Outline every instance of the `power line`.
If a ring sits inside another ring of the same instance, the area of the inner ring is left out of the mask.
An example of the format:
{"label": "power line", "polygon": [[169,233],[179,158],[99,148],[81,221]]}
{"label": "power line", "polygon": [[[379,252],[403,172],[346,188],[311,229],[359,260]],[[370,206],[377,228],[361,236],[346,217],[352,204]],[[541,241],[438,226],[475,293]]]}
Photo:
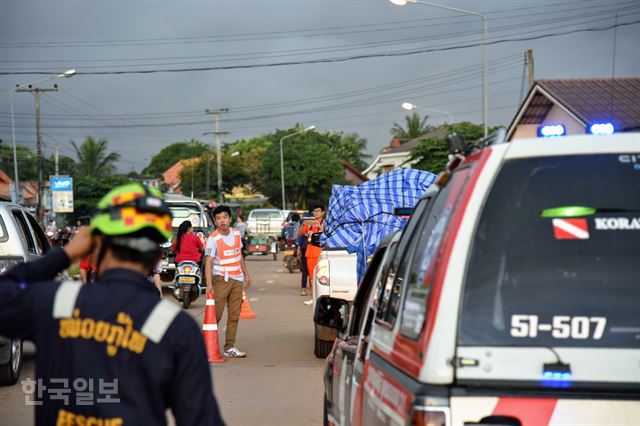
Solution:
{"label": "power line", "polygon": [[[76,75],[114,75],[137,74],[174,73],[209,71],[224,70],[264,68],[310,64],[345,62],[364,59],[406,56],[435,52],[456,50],[481,46],[481,42],[443,47],[409,50],[400,52],[386,52],[356,55],[341,57],[312,59],[308,60],[288,61],[259,64],[232,65],[203,67],[164,69],[130,70],[106,71],[79,71]],[[606,31],[616,28],[639,24],[640,20],[607,25],[597,27],[577,29],[522,37],[518,37],[488,41],[486,45],[495,45],[512,42],[529,41],[580,33]],[[51,75],[54,71],[42,71],[32,70],[30,71],[0,71],[0,75]]]}
{"label": "power line", "polygon": [[[478,70],[465,66],[422,77],[388,83],[329,95],[325,95],[249,106],[239,106],[233,108],[235,112],[248,112],[264,110],[272,111],[275,109],[327,102],[346,98],[350,99],[362,95],[369,96],[377,92],[392,91],[396,94],[398,89],[413,87],[417,90],[427,88],[429,84],[440,87],[444,84],[453,84],[474,78],[480,74]],[[193,111],[168,113],[123,114],[115,115],[104,113],[109,117],[119,120],[139,118],[165,119],[172,118],[183,118],[187,116],[202,117],[202,110]],[[515,54],[498,58],[490,62],[489,69],[495,74],[508,69],[521,62],[521,56]],[[74,119],[78,117],[54,113],[50,113],[46,116],[58,119],[65,118]],[[23,117],[32,117],[33,113],[24,113],[16,116]],[[101,118],[81,113],[82,116],[98,119]],[[68,89],[60,92],[70,94]],[[243,117],[237,120],[244,120]]]}
{"label": "power line", "polygon": [[[286,38],[303,35],[304,37],[341,35],[375,31],[376,32],[403,29],[412,29],[428,23],[430,27],[450,25],[450,23],[470,18],[466,16],[454,16],[450,17],[426,18],[411,20],[404,20],[353,25],[316,28],[301,28],[288,30],[197,36],[169,37],[138,39],[62,41],[32,42],[10,42],[0,43],[0,48],[85,47],[104,47],[145,46],[157,44],[166,45],[238,41],[248,41]],[[549,8],[541,11],[539,5],[534,6],[486,12],[485,15],[490,16],[494,19],[511,19],[524,16],[549,15],[564,12],[575,12],[575,7],[561,9]],[[564,2],[562,6],[578,4],[582,5],[581,11],[615,7],[629,3],[624,1],[619,3],[591,6],[584,6],[587,2],[599,2],[599,0],[577,0],[569,2]],[[528,11],[535,10],[525,14],[508,14],[509,12]],[[410,27],[399,27],[403,24],[410,24]],[[372,28],[368,30],[361,30],[364,28]],[[388,26],[392,28],[379,28]]]}

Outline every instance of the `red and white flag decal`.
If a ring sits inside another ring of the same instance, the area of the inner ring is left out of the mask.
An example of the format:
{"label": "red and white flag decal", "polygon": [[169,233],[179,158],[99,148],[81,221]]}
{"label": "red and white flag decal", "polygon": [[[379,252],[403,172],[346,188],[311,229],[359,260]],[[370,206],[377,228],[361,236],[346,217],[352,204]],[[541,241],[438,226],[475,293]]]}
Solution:
{"label": "red and white flag decal", "polygon": [[554,237],[557,239],[589,239],[589,235],[587,219],[566,219],[554,218],[552,221],[554,233]]}

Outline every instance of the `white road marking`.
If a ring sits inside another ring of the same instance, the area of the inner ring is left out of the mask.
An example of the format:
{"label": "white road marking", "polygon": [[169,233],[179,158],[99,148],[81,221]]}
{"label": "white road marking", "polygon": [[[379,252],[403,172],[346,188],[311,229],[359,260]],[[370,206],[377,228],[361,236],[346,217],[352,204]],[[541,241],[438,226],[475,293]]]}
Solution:
{"label": "white road marking", "polygon": [[249,300],[250,302],[254,302],[259,301],[259,298],[250,298]]}
{"label": "white road marking", "polygon": [[276,282],[273,280],[267,280],[267,284],[272,284]]}

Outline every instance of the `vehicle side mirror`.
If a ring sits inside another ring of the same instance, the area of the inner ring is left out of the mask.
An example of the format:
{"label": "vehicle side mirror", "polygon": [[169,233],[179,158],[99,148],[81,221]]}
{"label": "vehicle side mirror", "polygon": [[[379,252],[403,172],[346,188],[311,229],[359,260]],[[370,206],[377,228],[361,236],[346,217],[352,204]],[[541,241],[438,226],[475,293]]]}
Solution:
{"label": "vehicle side mirror", "polygon": [[313,233],[311,236],[310,244],[313,246],[320,247],[322,247],[320,240],[320,238],[322,234],[321,232],[315,232],[317,233]]}
{"label": "vehicle side mirror", "polygon": [[340,332],[345,332],[348,322],[349,302],[342,299],[327,297],[322,297],[317,300],[314,318],[314,322],[319,325],[338,330]]}

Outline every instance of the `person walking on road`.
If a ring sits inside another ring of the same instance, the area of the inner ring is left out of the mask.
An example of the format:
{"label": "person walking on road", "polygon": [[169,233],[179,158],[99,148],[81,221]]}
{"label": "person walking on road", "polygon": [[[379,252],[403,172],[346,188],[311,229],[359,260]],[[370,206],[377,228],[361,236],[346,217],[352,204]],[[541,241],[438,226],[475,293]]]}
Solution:
{"label": "person walking on road", "polygon": [[[17,265],[0,276],[0,334],[12,338],[27,338],[35,340],[37,380],[30,383],[35,405],[35,425],[166,425],[166,409],[170,408],[178,425],[224,425],[213,391],[206,351],[198,324],[176,304],[159,298],[156,290],[146,277],[161,256],[160,244],[172,234],[171,213],[160,191],[135,183],[115,188],[101,199],[89,228],[83,226],[65,247],[55,247],[41,259]],[[97,277],[90,286],[71,281],[59,283],[52,280],[72,263],[81,260],[92,252],[96,253]]]}
{"label": "person walking on road", "polygon": [[297,245],[297,255],[300,259],[301,281],[301,285],[300,296],[307,296],[307,286],[309,283],[309,276],[307,267],[306,252],[308,242],[307,241],[307,236],[302,232],[304,224],[302,223],[298,230]]}
{"label": "person walking on road", "polygon": [[241,358],[246,357],[246,353],[241,351],[235,346],[238,323],[242,305],[244,284],[249,289],[252,284],[245,261],[241,254],[243,246],[240,233],[237,229],[231,228],[231,209],[224,205],[219,205],[213,211],[216,229],[207,240],[205,252],[205,276],[207,291],[207,296],[213,292],[215,299],[217,323],[219,324],[226,306],[227,310],[227,323],[223,356],[231,358]]}
{"label": "person walking on road", "polygon": [[[322,248],[310,244],[312,234],[324,231],[324,206],[317,204],[312,207],[312,213],[314,217],[313,221],[303,226],[301,233],[307,237],[307,246],[305,255],[306,259],[308,276],[311,290],[312,286],[313,272],[318,261]],[[308,305],[313,304],[313,299],[303,302]]]}

